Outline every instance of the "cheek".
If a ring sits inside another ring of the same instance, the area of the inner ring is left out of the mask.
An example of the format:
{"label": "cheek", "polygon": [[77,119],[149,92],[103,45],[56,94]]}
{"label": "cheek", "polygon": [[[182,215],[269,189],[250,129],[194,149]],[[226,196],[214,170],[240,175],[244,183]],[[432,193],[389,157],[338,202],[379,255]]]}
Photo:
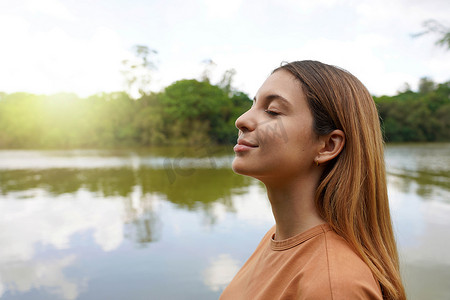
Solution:
{"label": "cheek", "polygon": [[288,135],[289,142],[286,143],[286,147],[285,151],[289,152],[297,161],[306,161],[313,160],[315,156],[316,142],[316,138],[313,132],[311,127],[307,126],[297,126],[296,128],[292,128],[291,134]]}
{"label": "cheek", "polygon": [[268,147],[272,147],[274,145],[281,145],[289,143],[292,139],[292,135],[295,130],[290,123],[284,122],[280,119],[276,120],[272,120],[263,125],[259,127],[257,133],[256,132],[258,142],[262,145],[264,145]]}
{"label": "cheek", "polygon": [[310,128],[302,128],[299,133],[295,136],[296,140],[296,143],[302,147],[300,148],[304,151],[308,150],[313,144],[314,142],[314,136],[311,131]]}

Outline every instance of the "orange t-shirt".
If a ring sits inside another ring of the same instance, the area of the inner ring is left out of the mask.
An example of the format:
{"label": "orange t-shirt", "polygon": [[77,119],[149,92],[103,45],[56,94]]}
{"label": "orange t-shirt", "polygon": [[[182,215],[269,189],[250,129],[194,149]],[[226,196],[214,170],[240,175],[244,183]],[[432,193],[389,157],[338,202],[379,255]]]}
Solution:
{"label": "orange t-shirt", "polygon": [[326,223],[314,227],[289,239],[278,241],[274,241],[275,226],[269,230],[253,253],[221,295],[220,300],[261,300],[265,299],[269,300],[284,299],[318,300],[329,299],[338,300],[361,299],[382,299],[380,287],[369,268],[362,260],[350,247],[345,240],[336,233]]}

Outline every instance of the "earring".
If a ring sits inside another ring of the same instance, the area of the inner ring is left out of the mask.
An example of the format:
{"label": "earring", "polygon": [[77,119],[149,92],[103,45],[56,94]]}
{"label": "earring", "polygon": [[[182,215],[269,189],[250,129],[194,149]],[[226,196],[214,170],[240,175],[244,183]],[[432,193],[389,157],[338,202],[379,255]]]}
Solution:
{"label": "earring", "polygon": [[314,161],[317,167],[318,165],[319,167],[319,162],[315,159]]}

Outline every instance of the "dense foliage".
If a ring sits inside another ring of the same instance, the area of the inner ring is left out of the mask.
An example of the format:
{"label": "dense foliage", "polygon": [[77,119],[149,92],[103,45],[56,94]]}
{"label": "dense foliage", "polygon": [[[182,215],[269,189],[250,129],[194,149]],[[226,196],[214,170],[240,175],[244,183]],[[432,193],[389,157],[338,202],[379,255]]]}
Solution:
{"label": "dense foliage", "polygon": [[[207,80],[180,80],[169,86],[162,92],[147,94],[136,100],[131,98],[124,92],[98,94],[87,98],[80,98],[73,94],[60,94],[49,96],[20,93],[8,94],[0,93],[0,148],[72,148],[168,145],[230,144],[236,141],[237,131],[234,125],[235,119],[252,105],[247,95],[241,92],[230,90],[230,84],[214,85]],[[379,110],[383,131],[387,142],[395,142],[450,141],[450,82],[437,85],[425,78],[420,81],[418,93],[408,89],[394,96],[373,97]]]}
{"label": "dense foliage", "polygon": [[252,105],[247,95],[241,92],[221,88],[206,81],[182,80],[174,83],[161,92],[145,95],[135,101],[123,92],[96,95],[86,98],[79,98],[73,94],[61,94],[46,96],[23,93],[6,94],[0,92],[0,148],[71,148],[170,145],[221,144],[236,142],[237,130],[234,126],[235,119]]}
{"label": "dense foliage", "polygon": [[385,138],[387,142],[421,142],[450,141],[450,81],[436,86],[430,79],[422,78],[419,84],[419,91],[415,92],[408,90],[402,92],[395,96],[390,96],[373,97],[376,103],[379,111]]}

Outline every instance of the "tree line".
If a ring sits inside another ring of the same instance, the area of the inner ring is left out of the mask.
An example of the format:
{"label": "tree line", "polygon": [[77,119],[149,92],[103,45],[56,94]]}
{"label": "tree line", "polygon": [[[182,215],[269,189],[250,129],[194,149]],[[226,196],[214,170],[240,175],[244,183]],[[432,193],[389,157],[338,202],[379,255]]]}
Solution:
{"label": "tree line", "polygon": [[384,135],[386,142],[427,142],[450,141],[450,81],[440,84],[436,84],[428,78],[422,78],[419,83],[419,87],[417,92],[412,91],[407,84],[405,89],[394,96],[389,96],[373,97],[378,109]]}
{"label": "tree line", "polygon": [[[74,94],[38,95],[24,93],[0,94],[0,148],[40,148],[92,148],[125,147],[165,145],[234,144],[237,137],[237,130],[234,125],[236,118],[251,107],[251,101],[246,93],[232,89],[229,79],[213,85],[207,80],[184,79],[176,82],[165,88],[162,92],[145,94],[136,100],[124,92],[104,93],[81,99]],[[378,108],[383,132],[387,142],[409,142],[450,141],[450,81],[438,85],[424,77],[419,84],[419,89],[416,93],[408,87],[394,96],[373,97]]]}
{"label": "tree line", "polygon": [[144,94],[138,99],[133,99],[126,92],[103,93],[80,99],[74,94],[63,93],[49,96],[24,93],[0,94],[0,148],[61,148],[118,147],[164,145],[234,144],[237,137],[237,130],[234,125],[235,119],[252,105],[246,93],[230,89],[229,85],[213,85],[207,80],[200,81],[193,79],[177,81],[161,92]]}

